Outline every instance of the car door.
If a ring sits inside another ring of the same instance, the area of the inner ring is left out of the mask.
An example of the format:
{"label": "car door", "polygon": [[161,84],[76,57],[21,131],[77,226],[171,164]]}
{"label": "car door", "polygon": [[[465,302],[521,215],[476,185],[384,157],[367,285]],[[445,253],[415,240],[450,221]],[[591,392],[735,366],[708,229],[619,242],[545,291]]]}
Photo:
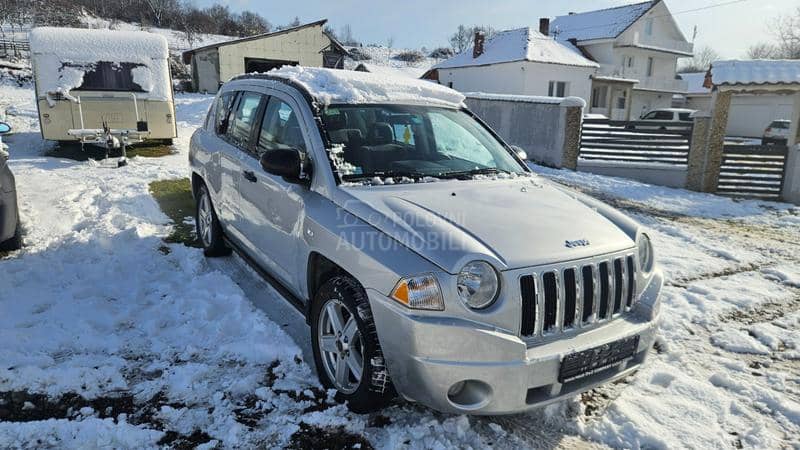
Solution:
{"label": "car door", "polygon": [[299,113],[299,105],[284,94],[275,92],[268,99],[259,128],[254,132],[255,144],[249,157],[244,160],[242,175],[239,185],[241,210],[241,228],[249,240],[258,261],[283,283],[295,287],[300,277],[296,270],[304,213],[305,197],[311,193],[305,186],[288,182],[281,177],[266,173],[260,165],[260,155],[275,149],[295,148],[303,152],[307,151],[306,133],[308,129]]}
{"label": "car door", "polygon": [[223,92],[218,96],[214,106],[215,112],[213,118],[212,131],[201,134],[201,146],[211,154],[211,160],[206,177],[207,184],[211,190],[215,209],[222,225],[226,230],[235,223],[234,209],[238,194],[238,171],[233,171],[232,167],[235,163],[238,151],[235,147],[230,144],[227,135],[228,126],[231,116],[236,105],[238,92],[234,91]]}
{"label": "car door", "polygon": [[243,162],[249,158],[250,147],[252,143],[252,136],[262,104],[265,100],[265,96],[257,92],[243,90],[238,93],[229,117],[224,136],[225,143],[221,152],[221,172],[224,186],[230,185],[234,186],[233,192],[227,192],[221,197],[226,201],[229,214],[229,226],[226,230],[238,241],[247,243],[248,239],[241,226],[242,220],[242,210],[241,199],[239,190],[242,180],[242,173],[245,168]]}

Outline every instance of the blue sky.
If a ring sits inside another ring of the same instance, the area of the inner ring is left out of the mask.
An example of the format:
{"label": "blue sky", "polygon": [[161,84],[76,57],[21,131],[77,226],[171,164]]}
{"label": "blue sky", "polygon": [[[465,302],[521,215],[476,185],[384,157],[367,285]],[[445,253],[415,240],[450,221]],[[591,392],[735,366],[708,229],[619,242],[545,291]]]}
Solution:
{"label": "blue sky", "polygon": [[[552,17],[572,11],[578,12],[632,3],[624,0],[574,0],[552,1],[530,0],[485,1],[471,0],[411,0],[393,1],[367,0],[218,0],[194,0],[197,6],[207,6],[214,3],[225,3],[234,10],[249,9],[260,13],[274,24],[289,23],[296,15],[304,22],[325,18],[337,29],[345,24],[350,24],[357,39],[367,43],[385,44],[390,37],[394,39],[396,47],[416,48],[424,45],[429,48],[446,45],[448,37],[459,24],[488,24],[499,30],[527,26],[538,26],[539,17]],[[726,58],[743,57],[748,47],[756,42],[770,40],[767,23],[777,15],[790,13],[798,7],[798,0],[745,0],[739,3],[693,12],[679,13],[688,10],[725,3],[731,0],[665,0],[672,13],[677,13],[676,18],[690,41],[694,27],[698,27],[697,46],[709,45]]]}

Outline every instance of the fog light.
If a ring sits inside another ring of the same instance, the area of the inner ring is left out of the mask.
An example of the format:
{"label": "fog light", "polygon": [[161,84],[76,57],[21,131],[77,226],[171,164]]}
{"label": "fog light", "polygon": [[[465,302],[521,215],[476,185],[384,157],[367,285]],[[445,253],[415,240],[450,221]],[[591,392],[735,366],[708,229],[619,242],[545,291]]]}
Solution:
{"label": "fog light", "polygon": [[463,389],[465,385],[465,381],[459,381],[451,386],[448,391],[447,395],[449,396],[447,397],[456,397],[460,394]]}
{"label": "fog light", "polygon": [[487,383],[477,380],[463,380],[452,385],[448,391],[447,397],[451,404],[461,410],[474,411],[482,408],[489,404],[492,394],[492,389]]}

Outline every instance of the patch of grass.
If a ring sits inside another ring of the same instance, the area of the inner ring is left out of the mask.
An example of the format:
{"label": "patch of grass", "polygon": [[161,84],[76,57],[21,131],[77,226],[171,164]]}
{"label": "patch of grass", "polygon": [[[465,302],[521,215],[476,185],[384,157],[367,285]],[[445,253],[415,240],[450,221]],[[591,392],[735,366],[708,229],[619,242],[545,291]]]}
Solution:
{"label": "patch of grass", "polygon": [[[106,156],[106,150],[101,147],[89,144],[84,145],[82,149],[79,143],[63,143],[55,146],[45,154],[48,156],[71,159],[78,161],[85,161],[89,159],[98,160],[103,160]],[[166,156],[176,153],[172,146],[153,143],[143,143],[127,147],[126,151],[128,158],[137,157],[153,158]],[[116,158],[121,156],[121,149],[113,149],[108,152],[108,156]]]}
{"label": "patch of grass", "polygon": [[200,248],[201,245],[197,238],[193,222],[186,223],[186,218],[195,216],[195,203],[191,191],[191,184],[188,178],[168,180],[160,180],[150,183],[149,190],[163,211],[173,221],[173,231],[164,240],[169,243],[181,243],[190,247]]}

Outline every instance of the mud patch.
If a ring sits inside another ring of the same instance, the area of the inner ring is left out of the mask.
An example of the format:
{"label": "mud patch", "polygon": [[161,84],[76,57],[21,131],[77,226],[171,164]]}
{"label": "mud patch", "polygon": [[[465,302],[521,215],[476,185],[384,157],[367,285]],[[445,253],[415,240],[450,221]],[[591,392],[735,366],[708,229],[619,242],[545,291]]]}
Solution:
{"label": "mud patch", "polygon": [[[131,414],[135,412],[136,408],[133,397],[128,394],[111,397],[105,397],[88,400],[77,394],[69,393],[53,399],[41,394],[30,393],[23,391],[0,392],[0,422],[21,422],[38,421],[50,419],[72,419],[84,413],[101,418],[115,418],[120,414]],[[91,408],[90,412],[87,408]]]}
{"label": "mud patch", "polygon": [[342,427],[330,428],[324,428],[313,425],[309,425],[303,422],[299,425],[300,429],[291,436],[290,442],[287,448],[291,449],[302,450],[313,448],[318,449],[338,450],[339,449],[373,449],[372,445],[362,436],[354,434],[346,430]]}
{"label": "mud patch", "polygon": [[[108,151],[102,147],[90,144],[86,144],[82,146],[78,143],[69,142],[61,143],[45,153],[46,156],[69,159],[82,162],[91,159],[96,161],[100,161],[106,158],[119,158],[122,154],[121,149],[112,149]],[[129,158],[137,157],[152,158],[168,156],[176,153],[176,150],[170,145],[163,145],[156,143],[144,143],[126,147],[126,153]]]}
{"label": "mud patch", "polygon": [[199,430],[196,430],[188,435],[182,435],[173,431],[167,431],[162,439],[157,442],[158,445],[165,446],[172,449],[185,450],[193,449],[200,445],[205,444],[213,440],[211,436],[204,432]]}
{"label": "mud patch", "polygon": [[[173,225],[172,232],[164,239],[168,243],[180,243],[190,247],[201,248],[201,244],[196,236],[194,223],[195,206],[191,190],[191,181],[187,178],[168,180],[161,180],[150,183],[149,188],[151,195],[155,198],[161,209],[171,220]],[[160,247],[159,251],[166,253]]]}
{"label": "mud patch", "polygon": [[790,313],[800,310],[800,294],[798,294],[790,302],[768,303],[761,304],[754,308],[743,310],[736,310],[721,316],[720,319],[723,323],[732,322],[745,325],[753,325],[759,323],[772,323]]}

